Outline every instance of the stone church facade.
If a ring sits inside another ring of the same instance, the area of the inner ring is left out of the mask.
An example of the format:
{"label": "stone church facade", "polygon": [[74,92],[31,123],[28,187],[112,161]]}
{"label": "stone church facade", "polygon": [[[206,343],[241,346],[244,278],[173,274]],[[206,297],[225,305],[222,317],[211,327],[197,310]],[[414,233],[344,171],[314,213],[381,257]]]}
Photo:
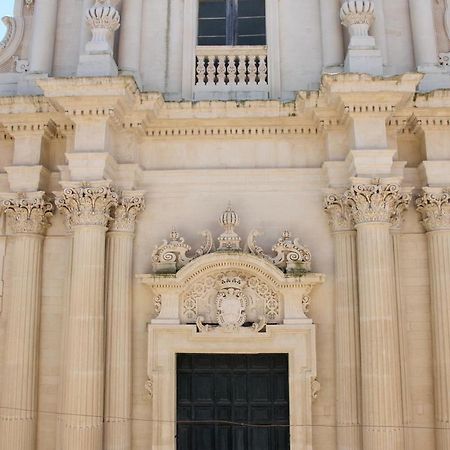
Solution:
{"label": "stone church facade", "polygon": [[450,2],[446,0],[45,0],[15,0],[14,16],[3,19],[8,29],[0,45],[0,450],[450,450],[450,83]]}

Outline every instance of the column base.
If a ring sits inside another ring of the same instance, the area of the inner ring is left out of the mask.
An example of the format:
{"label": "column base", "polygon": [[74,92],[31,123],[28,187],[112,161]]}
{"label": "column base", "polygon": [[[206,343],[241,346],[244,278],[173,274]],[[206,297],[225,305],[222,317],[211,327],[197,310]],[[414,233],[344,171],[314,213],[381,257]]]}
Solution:
{"label": "column base", "polygon": [[345,72],[354,73],[363,73],[375,76],[383,76],[383,58],[380,50],[376,49],[349,49],[346,57],[344,66]]}
{"label": "column base", "polygon": [[85,54],[80,56],[79,62],[77,70],[77,76],[82,77],[113,77],[118,76],[118,68],[116,63],[111,55],[107,54],[95,54],[91,55]]}

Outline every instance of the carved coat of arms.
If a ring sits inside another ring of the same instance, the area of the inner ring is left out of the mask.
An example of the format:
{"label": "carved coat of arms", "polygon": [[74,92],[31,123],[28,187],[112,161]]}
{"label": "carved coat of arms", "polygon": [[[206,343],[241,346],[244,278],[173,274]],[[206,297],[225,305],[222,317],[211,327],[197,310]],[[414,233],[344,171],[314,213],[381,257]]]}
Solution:
{"label": "carved coat of arms", "polygon": [[217,294],[216,300],[218,324],[226,329],[231,331],[245,324],[246,316],[245,310],[249,301],[243,291],[244,281],[239,277],[224,277],[221,281],[221,288]]}

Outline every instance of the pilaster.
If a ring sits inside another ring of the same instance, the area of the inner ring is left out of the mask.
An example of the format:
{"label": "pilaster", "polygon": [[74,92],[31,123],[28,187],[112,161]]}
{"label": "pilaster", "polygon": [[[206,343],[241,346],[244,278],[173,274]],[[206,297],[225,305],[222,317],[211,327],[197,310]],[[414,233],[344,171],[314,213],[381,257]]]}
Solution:
{"label": "pilaster", "polygon": [[421,213],[428,240],[429,264],[431,287],[431,298],[432,320],[434,375],[435,407],[436,450],[447,450],[450,446],[450,425],[449,421],[450,415],[450,349],[449,345],[450,339],[450,187],[448,188],[425,188],[422,196],[417,199],[417,210]]}
{"label": "pilaster", "polygon": [[106,316],[107,322],[105,400],[105,421],[104,450],[129,450],[131,446],[132,385],[132,273],[134,229],[137,216],[144,208],[143,192],[133,191],[123,191],[115,210],[110,225],[110,230],[107,234],[106,248],[107,270]]}
{"label": "pilaster", "polygon": [[10,297],[8,301],[8,312],[5,348],[2,362],[3,376],[0,399],[0,448],[7,450],[35,450],[36,444],[38,377],[39,360],[38,356],[39,346],[39,328],[42,272],[42,253],[44,234],[54,207],[46,200],[43,191],[27,194],[17,195],[2,202],[2,207],[6,214],[13,237],[12,275]]}
{"label": "pilaster", "polygon": [[394,270],[394,261],[392,237],[390,231],[391,225],[399,220],[401,214],[407,207],[411,197],[409,193],[402,193],[396,180],[352,179],[353,185],[345,194],[346,204],[350,207],[357,231],[357,247],[361,353],[363,448],[367,450],[404,450],[401,378]]}
{"label": "pilaster", "polygon": [[102,450],[103,442],[104,388],[105,362],[105,300],[104,296],[105,276],[105,234],[111,208],[117,205],[117,194],[112,191],[107,181],[96,183],[67,183],[63,192],[58,194],[56,202],[58,208],[65,214],[68,226],[73,232],[72,268],[70,285],[69,308],[67,317],[62,384],[61,414],[58,419],[59,427],[58,448],[62,450]]}
{"label": "pilaster", "polygon": [[328,213],[333,234],[335,251],[335,342],[336,376],[337,450],[361,450],[362,441],[361,428],[361,388],[359,326],[359,316],[357,274],[356,233],[350,211],[342,194],[336,193],[329,193],[324,199],[324,209]]}

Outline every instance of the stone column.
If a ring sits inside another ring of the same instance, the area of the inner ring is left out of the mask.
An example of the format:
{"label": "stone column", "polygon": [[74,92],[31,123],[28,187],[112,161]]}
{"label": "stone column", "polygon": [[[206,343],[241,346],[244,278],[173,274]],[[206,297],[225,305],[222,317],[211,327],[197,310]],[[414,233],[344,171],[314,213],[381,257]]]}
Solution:
{"label": "stone column", "polygon": [[52,70],[56,27],[57,10],[58,0],[37,0],[35,4],[32,35],[30,42],[30,73],[37,73],[50,74]]}
{"label": "stone column", "polygon": [[322,45],[323,73],[332,73],[338,71],[342,71],[344,60],[344,53],[343,30],[339,19],[340,9],[340,0],[320,0],[321,27]]}
{"label": "stone column", "polygon": [[122,19],[119,48],[119,69],[122,73],[135,75],[134,76],[139,79],[140,66],[141,44],[142,8],[142,0],[124,0],[122,8]]}
{"label": "stone column", "polygon": [[42,269],[42,254],[44,235],[53,206],[46,201],[42,192],[28,194],[28,197],[17,197],[3,202],[3,207],[7,215],[13,234],[13,246],[11,290],[7,308],[7,327],[2,365],[3,373],[0,401],[0,448],[6,450],[35,450],[36,444],[39,333]]}
{"label": "stone column", "polygon": [[435,404],[436,450],[448,450],[450,446],[450,188],[443,189],[439,188],[424,188],[424,193],[417,201],[417,209],[422,215],[424,225],[427,231],[429,259],[429,267],[431,287],[431,298],[433,341],[434,378]]}
{"label": "stone column", "polygon": [[357,250],[359,297],[361,357],[363,447],[365,450],[404,450],[401,385],[401,373],[399,355],[399,341],[397,317],[393,246],[390,230],[392,222],[397,220],[410,201],[410,195],[401,193],[396,181],[384,180],[353,179],[353,186],[345,193],[347,205],[351,208],[357,231]]}
{"label": "stone column", "polygon": [[114,218],[107,236],[106,254],[107,258],[107,292],[106,296],[107,322],[106,367],[105,429],[104,450],[129,450],[131,446],[132,366],[132,279],[133,245],[135,223],[137,215],[144,207],[143,192],[124,192],[115,211]]}
{"label": "stone column", "polygon": [[68,225],[73,231],[72,265],[69,300],[64,348],[64,370],[62,384],[61,413],[59,417],[58,450],[102,450],[103,440],[104,388],[105,358],[105,300],[104,296],[105,274],[105,238],[110,209],[117,204],[117,195],[111,190],[106,182],[88,184],[68,183],[62,194],[58,194],[56,204],[67,217]]}
{"label": "stone column", "polygon": [[343,196],[338,194],[330,194],[325,198],[324,207],[330,218],[330,225],[333,232],[335,252],[335,340],[336,376],[336,405],[337,427],[337,450],[361,450],[361,415],[360,408],[361,385],[360,362],[359,323],[356,247],[356,233],[349,209],[345,203]]}
{"label": "stone column", "polygon": [[432,0],[409,0],[411,22],[416,64],[419,70],[436,67],[438,63],[438,53],[436,37],[436,32],[433,13]]}

